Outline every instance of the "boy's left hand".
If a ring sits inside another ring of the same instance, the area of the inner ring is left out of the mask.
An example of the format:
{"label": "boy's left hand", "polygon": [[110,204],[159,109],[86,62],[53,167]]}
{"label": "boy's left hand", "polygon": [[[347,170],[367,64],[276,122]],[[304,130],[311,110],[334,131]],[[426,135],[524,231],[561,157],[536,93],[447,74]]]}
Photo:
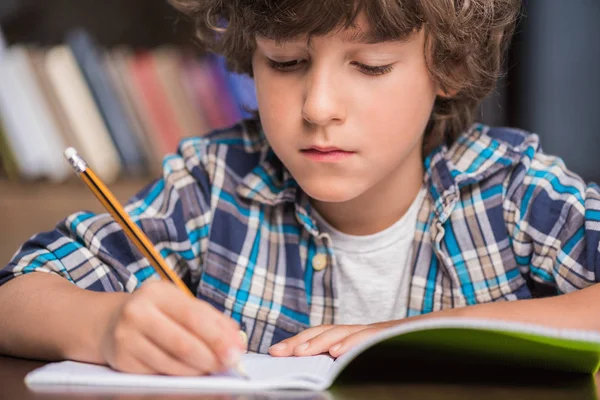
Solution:
{"label": "boy's left hand", "polygon": [[398,321],[385,322],[367,325],[323,325],[307,329],[300,333],[273,346],[269,349],[269,353],[273,356],[307,356],[328,353],[334,357],[338,357],[362,341],[384,329],[396,325]]}

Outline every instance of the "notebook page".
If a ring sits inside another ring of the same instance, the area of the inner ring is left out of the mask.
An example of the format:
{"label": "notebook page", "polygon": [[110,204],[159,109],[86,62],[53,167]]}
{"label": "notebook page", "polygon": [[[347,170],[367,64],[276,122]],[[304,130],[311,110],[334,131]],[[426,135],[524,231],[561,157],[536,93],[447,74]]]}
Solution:
{"label": "notebook page", "polygon": [[154,375],[141,375],[121,373],[104,366],[68,361],[49,364],[33,371],[27,375],[25,381],[30,388],[40,391],[45,386],[61,385],[66,386],[93,386],[104,387],[181,389],[205,391],[236,391],[277,389],[281,388],[319,390],[323,387],[333,360],[328,356],[277,358],[266,355],[246,354],[241,361],[251,379],[238,378],[234,373],[228,373],[210,376],[192,377],[177,377]]}
{"label": "notebook page", "polygon": [[314,381],[321,381],[325,380],[333,363],[333,358],[327,355],[322,355],[303,357],[273,357],[268,355],[258,354],[245,354],[242,361],[251,380],[271,380],[304,379]]}

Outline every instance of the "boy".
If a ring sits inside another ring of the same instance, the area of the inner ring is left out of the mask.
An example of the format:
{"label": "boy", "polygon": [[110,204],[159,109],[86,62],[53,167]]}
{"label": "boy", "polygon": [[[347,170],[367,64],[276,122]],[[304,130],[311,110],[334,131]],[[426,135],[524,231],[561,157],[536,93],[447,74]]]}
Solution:
{"label": "boy", "polygon": [[[233,68],[255,77],[260,118],[202,137],[182,141],[177,154],[165,158],[163,177],[134,197],[126,208],[199,299],[189,299],[169,283],[155,281],[152,270],[109,216],[80,213],[68,217],[53,231],[30,239],[0,273],[0,350],[5,354],[48,359],[72,359],[106,364],[127,372],[189,375],[215,372],[233,364],[244,350],[281,356],[329,353],[336,357],[378,330],[413,319],[446,316],[497,318],[568,328],[600,329],[600,321],[592,305],[600,301],[599,270],[600,191],[566,170],[559,159],[542,154],[537,136],[514,130],[471,125],[473,110],[494,85],[505,43],[509,40],[520,7],[519,0],[398,0],[312,1],[172,0],[196,20],[199,35],[208,47],[225,55]],[[238,336],[239,328],[248,335],[247,345]]]}

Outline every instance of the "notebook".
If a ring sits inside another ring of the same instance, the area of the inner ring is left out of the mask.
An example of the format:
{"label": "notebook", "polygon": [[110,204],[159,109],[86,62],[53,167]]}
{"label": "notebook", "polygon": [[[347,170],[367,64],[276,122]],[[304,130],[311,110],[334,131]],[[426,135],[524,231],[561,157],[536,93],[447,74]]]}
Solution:
{"label": "notebook", "polygon": [[361,366],[363,371],[386,369],[387,373],[400,376],[405,368],[417,368],[411,354],[427,361],[428,369],[439,368],[445,360],[449,365],[463,364],[475,369],[503,366],[507,368],[522,368],[570,373],[591,374],[598,372],[600,357],[600,333],[588,331],[566,330],[533,325],[493,320],[450,318],[440,318],[408,322],[382,331],[366,340],[337,359],[324,355],[277,358],[268,355],[248,354],[241,360],[249,376],[248,380],[231,373],[200,377],[177,377],[128,374],[114,371],[107,367],[68,361],[50,364],[30,372],[25,379],[27,385],[34,390],[52,389],[58,386],[75,387],[118,388],[130,390],[175,390],[209,392],[240,392],[291,389],[318,391],[326,390],[333,385],[349,370]]}

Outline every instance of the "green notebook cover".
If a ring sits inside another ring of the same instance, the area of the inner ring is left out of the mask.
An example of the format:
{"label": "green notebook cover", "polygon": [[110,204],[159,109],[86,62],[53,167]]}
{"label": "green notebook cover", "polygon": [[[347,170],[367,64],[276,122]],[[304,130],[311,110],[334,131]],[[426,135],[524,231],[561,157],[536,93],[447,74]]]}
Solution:
{"label": "green notebook cover", "polygon": [[379,378],[387,374],[388,380],[406,373],[418,372],[422,374],[435,368],[445,370],[450,369],[457,374],[475,374],[482,376],[513,371],[525,371],[529,374],[537,372],[543,373],[596,374],[600,366],[600,332],[550,328],[536,325],[490,320],[454,318],[439,318],[405,323],[384,331],[374,336],[342,356],[335,362],[333,383],[362,380],[369,374]]}

